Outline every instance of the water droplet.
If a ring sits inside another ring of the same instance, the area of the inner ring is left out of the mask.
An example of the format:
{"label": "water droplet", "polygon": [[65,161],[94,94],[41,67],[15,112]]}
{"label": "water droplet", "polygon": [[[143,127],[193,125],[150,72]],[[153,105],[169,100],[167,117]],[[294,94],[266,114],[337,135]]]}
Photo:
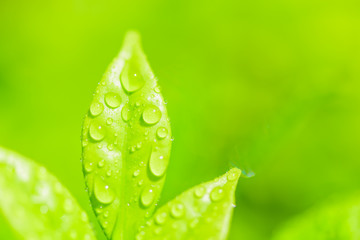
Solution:
{"label": "water droplet", "polygon": [[164,127],[159,127],[156,132],[157,136],[159,139],[163,139],[167,137],[168,133],[168,130]]}
{"label": "water droplet", "polygon": [[162,225],[165,221],[167,216],[167,213],[165,212],[160,212],[162,213],[158,213],[155,217],[155,221],[158,225]]}
{"label": "water droplet", "polygon": [[144,207],[148,207],[153,203],[155,196],[154,190],[153,189],[149,187],[145,187],[142,192],[140,198],[141,202]]}
{"label": "water droplet", "polygon": [[95,117],[99,115],[103,112],[104,108],[103,104],[99,102],[96,101],[94,102],[90,105],[90,111],[91,115]]}
{"label": "water droplet", "polygon": [[142,231],[136,235],[136,240],[143,240],[144,238],[145,233],[146,232]]}
{"label": "water droplet", "polygon": [[83,222],[87,222],[88,221],[88,217],[86,213],[87,212],[82,211],[81,214],[81,219]]}
{"label": "water droplet", "polygon": [[107,147],[109,151],[115,150],[114,149],[114,144],[109,144]]}
{"label": "water droplet", "polygon": [[137,143],[136,148],[138,151],[142,146],[142,142],[138,142],[140,143]]}
{"label": "water droplet", "polygon": [[220,201],[224,196],[224,191],[221,187],[217,186],[219,187],[216,187],[211,191],[210,196],[211,200],[215,202]]}
{"label": "water droplet", "polygon": [[136,147],[135,146],[131,146],[130,148],[130,152],[133,153],[136,151]]}
{"label": "water droplet", "polygon": [[140,170],[138,169],[134,171],[133,176],[135,177],[139,176],[140,172]]}
{"label": "water droplet", "polygon": [[185,208],[183,204],[181,203],[178,203],[174,204],[171,208],[171,215],[175,218],[179,218],[183,216],[185,211]]}
{"label": "water droplet", "polygon": [[106,174],[107,174],[108,178],[109,177],[111,176],[111,170],[108,170]]}
{"label": "water droplet", "polygon": [[157,151],[153,151],[151,154],[149,162],[149,167],[151,172],[154,176],[159,177],[163,176],[168,166],[168,159],[162,155],[158,152]]}
{"label": "water droplet", "polygon": [[130,118],[130,113],[131,113],[129,108],[127,104],[122,108],[121,114],[122,118],[126,123]]}
{"label": "water droplet", "polygon": [[91,138],[96,141],[101,141],[105,136],[105,130],[101,125],[96,122],[92,122],[89,129],[89,133]]}
{"label": "water droplet", "polygon": [[202,186],[200,186],[196,188],[194,192],[195,197],[200,198],[202,198],[204,195],[206,191],[206,189]]}
{"label": "water droplet", "polygon": [[118,94],[113,92],[110,92],[105,95],[105,103],[111,108],[118,108],[120,106],[121,102],[121,98]]}
{"label": "water droplet", "polygon": [[142,186],[143,182],[144,182],[142,178],[139,182],[138,180],[138,186]]}
{"label": "water droplet", "polygon": [[155,235],[159,235],[161,233],[162,229],[163,228],[159,227],[154,230]]}
{"label": "water droplet", "polygon": [[139,70],[139,66],[138,65],[135,61],[131,59],[126,63],[122,72],[120,75],[120,80],[123,87],[129,93],[137,91],[143,87],[145,83],[145,81]]}
{"label": "water droplet", "polygon": [[101,205],[100,207],[95,209],[95,211],[97,214],[101,214],[103,210]]}
{"label": "water droplet", "polygon": [[106,123],[108,124],[106,125],[111,125],[113,123],[113,119],[111,118],[107,118]]}
{"label": "water droplet", "polygon": [[102,160],[98,162],[98,167],[101,168],[104,166],[105,162],[106,161]]}
{"label": "water droplet", "polygon": [[90,173],[93,169],[93,163],[91,162],[84,162],[84,168],[86,171],[86,172]]}
{"label": "water droplet", "polygon": [[157,85],[154,89],[154,90],[156,93],[160,93],[160,87],[158,86]]}
{"label": "water droplet", "polygon": [[64,202],[64,209],[66,212],[70,212],[74,209],[74,205],[71,199],[67,198]]}
{"label": "water droplet", "polygon": [[107,204],[111,203],[114,199],[115,195],[111,188],[100,178],[98,176],[96,179],[95,177],[94,190],[95,196],[99,202],[104,203],[102,204]]}
{"label": "water droplet", "polygon": [[145,108],[143,112],[142,117],[145,123],[151,125],[155,124],[160,121],[161,117],[161,112],[159,108],[153,105],[150,105]]}
{"label": "water droplet", "polygon": [[231,172],[230,171],[227,177],[227,178],[229,181],[233,181],[237,179],[237,175],[236,172],[232,171]]}
{"label": "water droplet", "polygon": [[84,147],[86,147],[88,144],[88,139],[87,138],[83,140],[82,145]]}

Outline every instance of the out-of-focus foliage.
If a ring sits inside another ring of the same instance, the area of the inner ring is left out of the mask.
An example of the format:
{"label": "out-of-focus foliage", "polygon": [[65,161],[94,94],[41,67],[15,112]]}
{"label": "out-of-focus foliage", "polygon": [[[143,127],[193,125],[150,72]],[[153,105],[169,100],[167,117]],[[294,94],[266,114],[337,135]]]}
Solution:
{"label": "out-of-focus foliage", "polygon": [[324,240],[338,240],[351,239],[355,240],[360,239],[359,223],[360,207],[360,203],[359,194],[350,198],[333,200],[329,203],[319,207],[315,208],[285,224],[282,229],[278,231],[273,240],[286,240],[290,239],[295,240],[311,239]]}
{"label": "out-of-focus foliage", "polygon": [[[291,0],[223,1],[216,2],[192,0],[178,1],[114,1],[53,0],[17,1],[3,0],[0,5],[0,143],[38,161],[59,177],[90,214],[90,208],[82,179],[80,159],[80,132],[82,121],[92,97],[93,90],[121,43],[127,29],[136,27],[142,35],[145,51],[162,88],[162,92],[167,100],[174,138],[172,157],[161,203],[164,203],[190,187],[221,174],[228,168],[229,162],[240,165],[246,160],[257,176],[240,182],[237,193],[237,203],[229,240],[234,240],[241,236],[248,239],[269,239],[275,229],[290,218],[331,195],[341,195],[358,189],[360,180],[358,172],[360,165],[360,67],[359,40],[360,10],[358,1]],[[0,237],[12,240],[8,227],[0,227]],[[232,154],[235,145],[238,155]]]}
{"label": "out-of-focus foliage", "polygon": [[21,239],[40,240],[55,239],[53,240],[73,239],[96,240],[95,235],[89,222],[86,214],[74,199],[67,189],[63,187],[61,183],[43,167],[10,151],[0,147],[0,191],[1,195],[0,202],[0,211],[6,218],[16,233]]}

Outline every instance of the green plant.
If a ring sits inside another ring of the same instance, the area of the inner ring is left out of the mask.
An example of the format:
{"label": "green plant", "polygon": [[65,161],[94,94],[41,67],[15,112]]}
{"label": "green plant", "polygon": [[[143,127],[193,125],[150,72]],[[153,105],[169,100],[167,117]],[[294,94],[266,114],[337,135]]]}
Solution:
{"label": "green plant", "polygon": [[[156,209],[158,200],[164,183],[169,160],[172,139],[170,125],[164,101],[160,93],[160,89],[141,48],[138,33],[129,32],[119,55],[109,67],[96,91],[88,113],[84,120],[82,137],[83,155],[83,169],[91,203],[100,224],[107,238],[116,240],[167,239],[210,239],[219,240],[226,239],[234,205],[234,193],[241,170],[234,168],[224,175],[210,182],[201,184],[183,193],[160,208]],[[59,181],[42,167],[5,149],[0,148],[0,190],[2,194],[0,202],[1,210],[19,235],[27,239],[96,239],[85,213]]]}

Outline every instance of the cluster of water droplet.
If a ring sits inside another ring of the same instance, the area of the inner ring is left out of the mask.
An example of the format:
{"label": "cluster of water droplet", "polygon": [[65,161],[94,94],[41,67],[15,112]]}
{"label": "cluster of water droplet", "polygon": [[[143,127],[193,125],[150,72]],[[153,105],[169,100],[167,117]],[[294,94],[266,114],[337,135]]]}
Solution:
{"label": "cluster of water droplet", "polygon": [[[220,223],[224,221],[218,221],[219,215],[224,212],[224,209],[232,210],[232,191],[235,187],[234,182],[239,178],[239,171],[234,169],[230,171],[225,175],[212,182],[202,184],[191,189],[182,194],[158,210],[152,219],[147,222],[146,225],[139,228],[136,240],[154,239],[188,239],[189,236],[195,236],[196,240],[196,229],[199,224],[205,223],[204,226],[208,227],[219,228],[223,227]],[[194,234],[189,234],[190,231]]]}
{"label": "cluster of water droplet", "polygon": [[[108,236],[111,235],[121,205],[136,209],[140,209],[146,217],[150,217],[154,208],[164,181],[164,176],[168,165],[171,142],[169,123],[159,89],[151,72],[143,72],[138,64],[131,59],[127,59],[123,68],[113,65],[110,73],[106,74],[104,80],[99,85],[97,89],[87,117],[85,117],[82,142],[83,146],[83,166],[89,193],[101,224]],[[134,210],[134,214],[139,214],[138,210]],[[114,64],[122,65],[120,61]]]}

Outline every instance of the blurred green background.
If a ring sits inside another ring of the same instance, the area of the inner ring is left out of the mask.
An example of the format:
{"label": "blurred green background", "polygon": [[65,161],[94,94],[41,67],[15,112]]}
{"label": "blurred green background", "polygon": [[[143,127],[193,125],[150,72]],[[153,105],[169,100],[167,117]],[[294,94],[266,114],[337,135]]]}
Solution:
{"label": "blurred green background", "polygon": [[[172,122],[174,140],[171,161],[162,199],[163,203],[190,187],[224,173],[231,164],[242,166],[247,163],[256,174],[255,178],[241,179],[237,191],[237,202],[229,239],[269,239],[274,230],[293,216],[334,195],[340,195],[358,190],[360,182],[360,47],[360,5],[358,1],[292,0],[244,0],[202,1],[194,0],[174,1],[56,0],[11,1],[0,0],[0,144],[35,160],[45,166],[65,184],[94,219],[84,187],[80,158],[81,153],[80,140],[81,125],[96,86],[107,66],[120,48],[127,29],[137,29],[142,35],[144,49],[162,88]],[[0,218],[0,239],[14,239],[4,219]]]}

